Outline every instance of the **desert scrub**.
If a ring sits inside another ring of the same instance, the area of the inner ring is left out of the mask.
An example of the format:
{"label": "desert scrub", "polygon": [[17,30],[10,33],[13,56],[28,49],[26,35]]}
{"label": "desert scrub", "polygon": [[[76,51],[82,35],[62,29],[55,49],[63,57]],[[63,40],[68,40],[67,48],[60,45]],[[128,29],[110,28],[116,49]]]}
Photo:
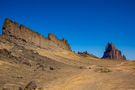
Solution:
{"label": "desert scrub", "polygon": [[111,70],[105,67],[96,65],[92,65],[92,66],[88,68],[93,69],[93,71],[102,73],[106,73],[111,72]]}
{"label": "desert scrub", "polygon": [[106,73],[111,72],[111,70],[105,67],[98,67],[94,69],[95,72]]}

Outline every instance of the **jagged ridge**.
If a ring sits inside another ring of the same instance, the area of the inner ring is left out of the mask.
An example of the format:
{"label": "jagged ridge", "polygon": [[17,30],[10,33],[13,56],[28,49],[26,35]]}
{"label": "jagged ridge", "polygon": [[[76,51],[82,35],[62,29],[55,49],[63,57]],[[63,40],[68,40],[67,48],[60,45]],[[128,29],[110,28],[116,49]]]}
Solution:
{"label": "jagged ridge", "polygon": [[122,55],[121,51],[115,48],[115,47],[112,43],[108,43],[105,50],[104,54],[102,58],[105,59],[109,59],[122,60],[126,60],[126,59],[125,55]]}
{"label": "jagged ridge", "polygon": [[32,43],[42,48],[46,48],[46,46],[50,46],[50,48],[59,48],[67,50],[71,50],[70,46],[67,41],[68,40],[63,39],[61,40],[57,39],[57,38],[54,34],[50,34],[49,33],[48,38],[46,38],[41,35],[37,33],[32,31],[32,30],[28,28],[23,25],[19,25],[17,22],[13,22],[13,21],[7,18],[7,20],[6,18],[2,29],[2,37],[4,37],[4,38],[16,43],[20,42],[16,40],[20,40],[28,43]]}

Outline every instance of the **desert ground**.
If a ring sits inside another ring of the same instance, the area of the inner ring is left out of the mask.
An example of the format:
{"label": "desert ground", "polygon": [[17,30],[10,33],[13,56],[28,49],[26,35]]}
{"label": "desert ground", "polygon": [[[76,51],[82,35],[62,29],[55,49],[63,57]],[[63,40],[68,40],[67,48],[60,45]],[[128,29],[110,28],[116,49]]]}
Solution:
{"label": "desert ground", "polygon": [[[125,61],[109,60],[105,60],[98,58],[97,58],[90,56],[85,57],[70,51],[58,49],[57,50],[53,50],[46,48],[42,48],[32,45],[23,44],[17,45],[8,41],[4,40],[1,40],[0,43],[0,90],[53,90],[135,90],[135,61],[128,61],[130,60]],[[34,85],[27,85],[31,82],[34,82]]]}

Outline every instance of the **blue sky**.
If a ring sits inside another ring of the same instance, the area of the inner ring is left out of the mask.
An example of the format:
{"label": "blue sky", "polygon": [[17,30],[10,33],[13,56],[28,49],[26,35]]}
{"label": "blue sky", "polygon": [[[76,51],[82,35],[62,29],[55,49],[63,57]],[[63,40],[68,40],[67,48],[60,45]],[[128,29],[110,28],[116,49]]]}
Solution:
{"label": "blue sky", "polygon": [[133,59],[135,60],[135,10],[135,1],[133,0],[0,0],[0,29],[2,25],[5,18],[7,17],[16,21],[32,29],[37,32],[38,32],[46,37],[48,33],[52,33],[56,34],[59,38],[66,38],[74,51],[83,51],[87,50],[89,52],[101,57],[103,54],[105,46],[108,42],[113,42],[116,46],[118,48],[122,51],[122,53],[126,55],[128,59]]}

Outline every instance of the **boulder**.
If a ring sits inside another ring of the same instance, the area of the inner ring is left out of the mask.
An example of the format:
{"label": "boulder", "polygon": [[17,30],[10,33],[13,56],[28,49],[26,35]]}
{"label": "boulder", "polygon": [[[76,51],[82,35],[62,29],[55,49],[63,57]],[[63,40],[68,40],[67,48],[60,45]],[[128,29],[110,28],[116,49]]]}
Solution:
{"label": "boulder", "polygon": [[34,81],[30,81],[32,82],[29,82],[26,86],[24,90],[36,90],[37,86],[36,82]]}

